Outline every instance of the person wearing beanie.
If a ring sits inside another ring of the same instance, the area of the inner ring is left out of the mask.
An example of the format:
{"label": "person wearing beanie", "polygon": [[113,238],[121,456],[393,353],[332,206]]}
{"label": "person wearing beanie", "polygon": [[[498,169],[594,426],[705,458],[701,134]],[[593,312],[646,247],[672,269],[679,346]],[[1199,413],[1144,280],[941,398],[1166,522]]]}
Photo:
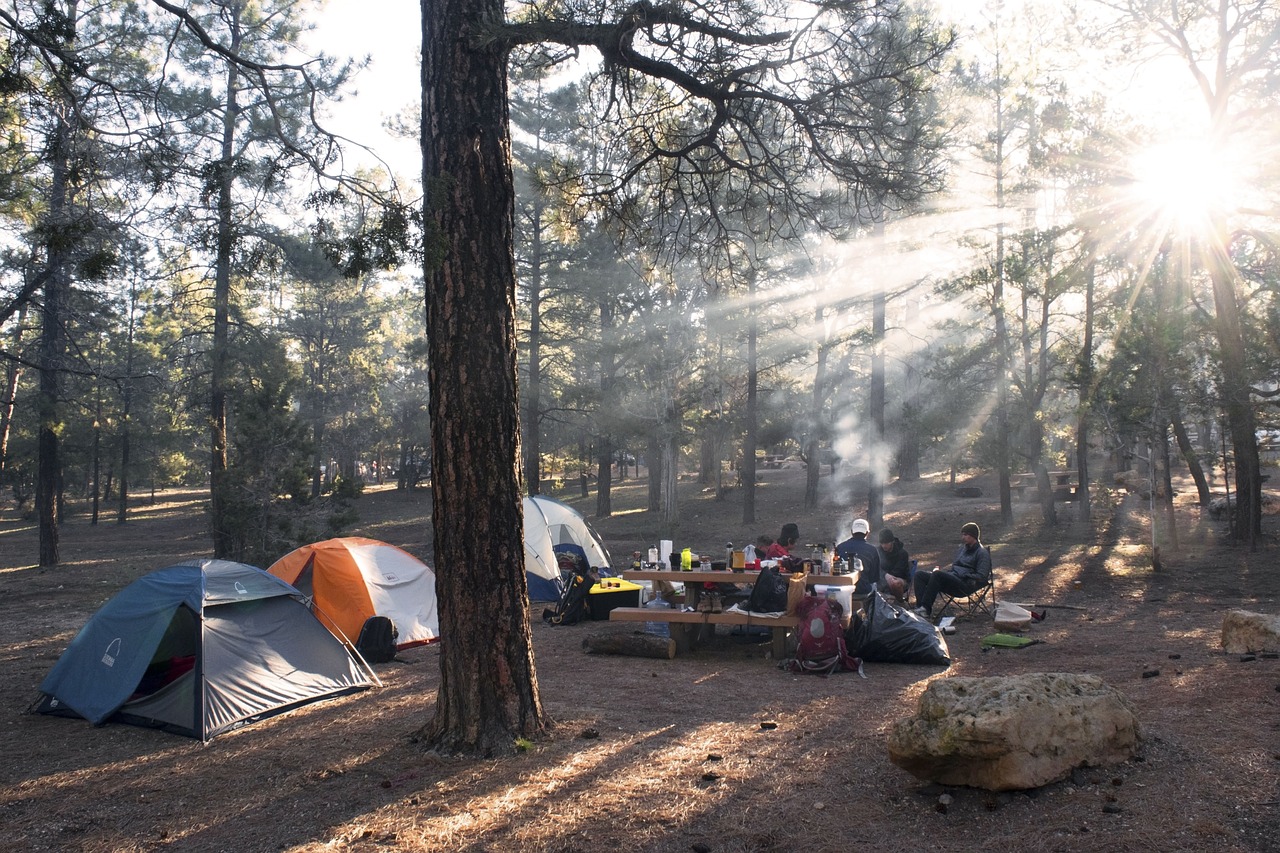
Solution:
{"label": "person wearing beanie", "polygon": [[879,582],[880,574],[880,563],[878,549],[865,539],[870,531],[870,525],[865,519],[857,518],[851,524],[851,537],[836,546],[836,555],[856,569],[860,564],[861,570],[853,591],[853,595],[862,596],[869,594],[871,587]]}
{"label": "person wearing beanie", "polygon": [[980,542],[981,531],[977,523],[967,522],[961,528],[961,543],[951,566],[946,569],[935,568],[932,572],[917,572],[914,581],[914,589],[918,606],[915,613],[930,620],[933,605],[938,595],[942,593],[957,597],[967,596],[985,586],[989,581],[992,569],[990,553]]}
{"label": "person wearing beanie", "polygon": [[886,527],[881,530],[878,535],[880,551],[878,555],[880,564],[880,589],[887,595],[904,602],[910,580],[910,562],[909,555],[902,543],[895,535],[892,530]]}

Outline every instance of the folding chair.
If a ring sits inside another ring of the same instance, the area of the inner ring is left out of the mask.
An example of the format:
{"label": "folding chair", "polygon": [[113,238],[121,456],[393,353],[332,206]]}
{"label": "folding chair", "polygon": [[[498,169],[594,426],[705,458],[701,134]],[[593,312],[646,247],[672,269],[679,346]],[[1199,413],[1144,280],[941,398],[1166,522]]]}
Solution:
{"label": "folding chair", "polygon": [[972,617],[981,614],[994,618],[996,604],[995,571],[994,566],[986,584],[966,595],[952,595],[941,591],[939,597],[943,606],[934,613],[935,620],[947,614],[948,610],[954,607],[956,616]]}

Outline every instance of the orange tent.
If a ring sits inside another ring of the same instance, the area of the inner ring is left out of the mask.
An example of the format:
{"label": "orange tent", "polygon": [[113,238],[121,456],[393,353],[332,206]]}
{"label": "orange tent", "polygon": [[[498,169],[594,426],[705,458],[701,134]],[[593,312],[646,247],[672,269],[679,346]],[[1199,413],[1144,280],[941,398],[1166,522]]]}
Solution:
{"label": "orange tent", "polygon": [[339,638],[354,645],[366,620],[375,615],[389,617],[398,630],[397,647],[401,649],[438,640],[439,629],[434,572],[424,563],[400,548],[380,541],[359,537],[343,537],[306,545],[284,556],[268,569],[269,573],[291,584],[311,599],[316,617]]}

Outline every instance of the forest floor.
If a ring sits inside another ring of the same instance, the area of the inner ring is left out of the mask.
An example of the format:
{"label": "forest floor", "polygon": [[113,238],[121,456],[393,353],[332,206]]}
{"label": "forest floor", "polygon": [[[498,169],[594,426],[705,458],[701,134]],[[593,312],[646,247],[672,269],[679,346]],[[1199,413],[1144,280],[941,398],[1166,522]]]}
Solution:
{"label": "forest floor", "polygon": [[[1207,517],[1184,490],[1177,500],[1176,545],[1162,532],[1161,567],[1153,570],[1147,501],[1102,490],[1094,496],[1092,525],[1072,520],[1072,505],[1060,505],[1059,525],[1045,527],[1036,503],[1016,503],[1014,524],[1001,525],[992,481],[981,478],[982,497],[957,498],[945,476],[892,487],[885,517],[923,567],[949,562],[963,521],[976,520],[994,549],[999,597],[1048,608],[1049,617],[1030,631],[1042,643],[1019,650],[981,651],[988,620],[962,620],[949,642],[951,667],[867,663],[865,679],[848,672],[827,678],[787,673],[768,657],[768,638],[732,636],[725,627],[712,643],[672,660],[586,655],[581,641],[594,632],[637,628],[600,622],[552,628],[534,616],[533,633],[541,698],[555,726],[516,757],[465,761],[426,754],[413,735],[430,717],[439,678],[439,646],[415,648],[376,668],[384,687],[312,705],[221,736],[206,744],[154,730],[26,714],[41,680],[88,617],[121,587],[141,574],[208,552],[199,492],[169,493],[139,503],[128,524],[91,526],[80,516],[64,522],[60,568],[38,569],[35,526],[7,507],[0,516],[0,850],[43,851],[686,851],[1275,851],[1280,849],[1280,659],[1224,653],[1220,644],[1222,618],[1231,608],[1278,613],[1280,518],[1266,516],[1264,542],[1255,550],[1228,543],[1224,522]],[[1025,792],[1001,794],[923,783],[888,761],[887,727],[912,712],[925,684],[939,678],[1036,672],[1096,673],[1136,707],[1145,735],[1139,756],[1120,766],[1079,770],[1070,779]],[[866,491],[824,470],[822,505],[802,513],[804,470],[763,471],[755,525],[743,525],[740,489],[721,496],[682,482],[682,522],[674,540],[707,551],[799,522],[803,541],[836,541]],[[352,532],[399,544],[429,561],[429,494],[373,490],[356,503],[362,520]],[[658,522],[644,510],[645,480],[619,483],[612,517],[596,522],[619,568],[657,539]],[[595,498],[558,495],[591,514]]]}

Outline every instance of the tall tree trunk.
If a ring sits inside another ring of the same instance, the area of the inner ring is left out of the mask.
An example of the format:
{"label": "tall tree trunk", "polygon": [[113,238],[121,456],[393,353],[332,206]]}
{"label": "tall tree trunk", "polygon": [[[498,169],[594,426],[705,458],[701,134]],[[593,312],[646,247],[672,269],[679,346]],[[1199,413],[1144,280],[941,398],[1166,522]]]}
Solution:
{"label": "tall tree trunk", "polygon": [[662,475],[660,481],[660,492],[663,529],[670,533],[678,522],[680,517],[679,510],[678,485],[680,445],[679,412],[673,399],[668,401],[664,411],[663,423],[660,427],[662,467]]}
{"label": "tall tree trunk", "polygon": [[[237,532],[229,529],[228,506],[228,395],[231,361],[230,357],[229,324],[232,256],[235,242],[232,193],[235,176],[234,146],[240,110],[238,102],[239,68],[235,62],[228,62],[220,158],[218,165],[217,229],[215,262],[213,339],[211,352],[210,405],[211,452],[210,461],[211,525],[214,557],[229,559],[236,550]],[[231,35],[230,50],[238,53],[242,39],[239,19],[244,7],[234,3],[230,9],[233,17],[229,24]]]}
{"label": "tall tree trunk", "polygon": [[532,240],[528,288],[530,304],[530,323],[528,335],[528,352],[527,383],[520,393],[523,404],[522,424],[523,428],[524,479],[529,495],[541,494],[540,479],[540,437],[542,381],[541,376],[541,301],[542,272],[541,205],[535,202],[531,225]]}
{"label": "tall tree trunk", "polygon": [[[16,360],[9,360],[6,364],[6,379],[3,399],[0,399],[0,486],[5,485],[9,442],[16,399],[16,392],[21,376],[21,363]],[[12,352],[16,354],[22,352],[22,336],[29,307],[25,301],[18,311],[18,319],[12,333]]]}
{"label": "tall tree trunk", "polygon": [[49,193],[49,222],[50,240],[45,258],[48,268],[41,311],[41,333],[39,345],[36,507],[39,538],[39,566],[56,566],[59,562],[59,525],[61,502],[62,465],[59,435],[62,428],[62,364],[65,346],[66,301],[70,290],[70,260],[68,248],[72,226],[71,222],[73,149],[77,134],[73,125],[75,110],[68,94],[65,115],[59,118],[51,146],[52,176]]}
{"label": "tall tree trunk", "polygon": [[[1004,285],[1006,274],[1006,239],[1002,212],[1006,209],[1005,186],[1005,140],[1007,131],[1002,88],[996,93],[996,205],[1001,214],[996,226],[996,253],[992,303],[996,352],[995,377],[997,439],[996,446],[998,482],[1001,519],[1006,525],[1013,522],[1010,476],[1011,431],[1009,424],[1009,392],[1010,344],[1004,302]],[[1001,80],[1002,70],[1001,58],[997,55],[995,74]]]}
{"label": "tall tree trunk", "polygon": [[127,523],[127,515],[130,486],[132,403],[134,396],[134,386],[133,369],[135,361],[135,336],[138,313],[136,288],[131,288],[125,350],[124,373],[120,389],[121,398],[120,427],[120,469],[116,516],[116,524],[123,524]]}
{"label": "tall tree trunk", "polygon": [[[806,485],[804,497],[804,508],[809,509],[816,508],[818,501],[818,489],[821,465],[820,450],[822,435],[824,431],[824,414],[826,400],[827,372],[830,349],[830,345],[824,334],[817,345],[814,380],[809,417],[811,425],[808,440],[804,449],[806,464]],[[814,314],[815,329],[824,329],[824,308],[820,301]]]}
{"label": "tall tree trunk", "polygon": [[101,423],[102,415],[100,398],[97,403],[94,421],[92,425],[93,434],[92,449],[92,474],[91,503],[91,514],[90,525],[94,526],[98,525],[101,494]]}
{"label": "tall tree trunk", "polygon": [[[611,342],[614,326],[614,304],[610,298],[600,299],[599,309],[601,336],[600,376],[599,380],[601,405],[606,408],[613,406],[617,369],[615,351]],[[612,433],[600,436],[598,453],[596,515],[599,519],[612,516],[611,492],[612,480],[612,461],[614,450]]]}
{"label": "tall tree trunk", "polygon": [[1082,344],[1078,364],[1079,383],[1076,425],[1076,458],[1078,491],[1075,507],[1077,520],[1087,522],[1090,517],[1090,501],[1088,457],[1089,453],[1089,414],[1092,408],[1094,389],[1094,363],[1093,348],[1096,270],[1096,262],[1091,258],[1086,269],[1085,314]]}
{"label": "tall tree trunk", "polygon": [[[884,495],[888,474],[888,451],[885,428],[886,391],[885,382],[886,295],[882,283],[877,286],[873,299],[871,370],[868,404],[871,427],[871,453],[866,456],[870,469],[870,484],[868,498],[867,519],[873,532],[884,526]],[[883,224],[877,224],[875,231],[877,237],[883,236]]]}
{"label": "tall tree trunk", "polygon": [[753,268],[747,271],[747,300],[746,309],[748,313],[747,340],[747,385],[744,417],[745,423],[740,474],[743,488],[743,513],[742,520],[744,524],[754,524],[756,520],[756,461],[758,418],[758,308],[756,302],[756,274]]}
{"label": "tall tree trunk", "polygon": [[1176,397],[1172,389],[1166,389],[1166,396],[1171,402],[1171,425],[1181,454],[1196,485],[1199,506],[1207,507],[1211,499],[1210,486],[1199,456],[1188,435]]}
{"label": "tall tree trunk", "polygon": [[1222,398],[1232,445],[1237,499],[1234,515],[1236,536],[1256,548],[1261,531],[1261,491],[1260,458],[1257,445],[1255,415],[1251,399],[1241,317],[1236,288],[1236,273],[1224,247],[1226,238],[1225,225],[1215,221],[1215,231],[1219,236],[1208,260],[1213,292],[1215,311],[1214,323],[1218,338],[1221,363]]}
{"label": "tall tree trunk", "polygon": [[480,755],[511,753],[518,739],[540,736],[548,724],[537,683],[525,581],[519,444],[520,428],[516,383],[515,268],[513,245],[514,190],[511,168],[505,46],[478,38],[483,22],[503,20],[503,0],[422,0],[422,135],[427,256],[424,265],[431,396],[433,525],[439,599],[441,676],[434,715],[422,731],[427,745],[435,750]]}
{"label": "tall tree trunk", "polygon": [[[1173,553],[1177,553],[1179,546],[1176,516],[1174,508],[1169,444],[1168,414],[1161,405],[1159,415],[1158,428],[1153,438],[1154,444],[1153,451],[1156,463],[1152,478],[1152,486],[1161,511],[1165,516],[1166,536]],[[1153,559],[1157,559],[1153,553]]]}

